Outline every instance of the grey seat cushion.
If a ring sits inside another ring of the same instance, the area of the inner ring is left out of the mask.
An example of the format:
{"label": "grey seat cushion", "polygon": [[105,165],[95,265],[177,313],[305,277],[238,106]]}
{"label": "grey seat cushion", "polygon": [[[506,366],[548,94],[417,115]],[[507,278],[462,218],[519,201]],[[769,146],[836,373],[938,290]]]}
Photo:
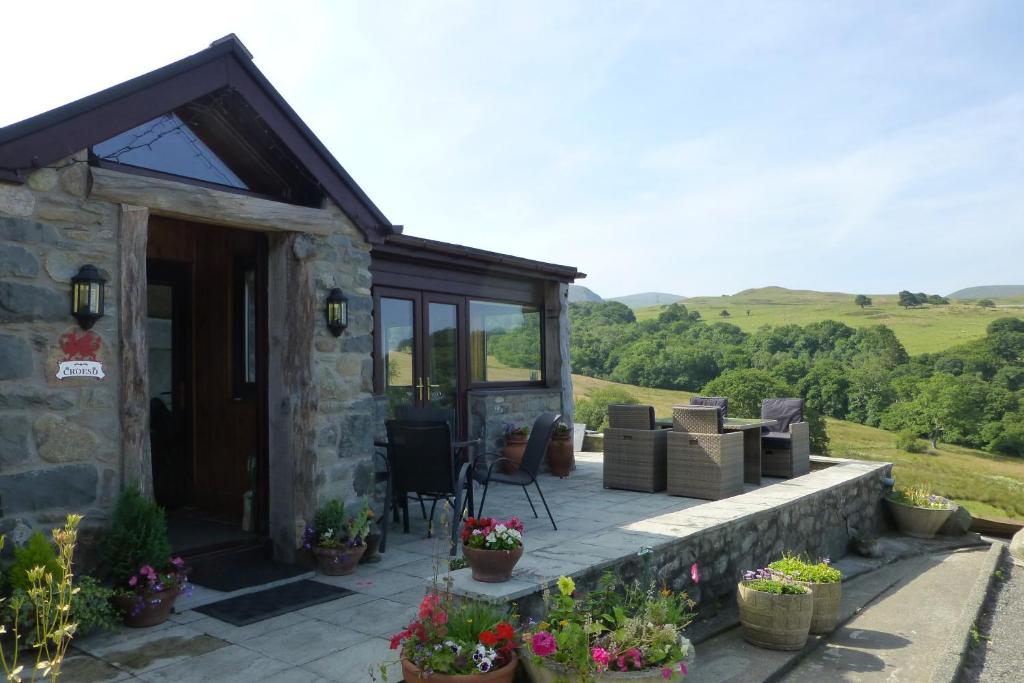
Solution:
{"label": "grey seat cushion", "polygon": [[790,432],[777,432],[773,431],[762,434],[762,449],[790,449],[792,441]]}
{"label": "grey seat cushion", "polygon": [[696,396],[691,397],[690,404],[693,405],[712,406],[720,408],[721,417],[724,418],[728,417],[728,399],[724,397],[715,397]]}
{"label": "grey seat cushion", "polygon": [[766,420],[775,420],[776,424],[762,428],[762,433],[775,432],[785,433],[789,431],[790,424],[804,421],[804,400],[799,398],[771,398],[762,400],[761,417]]}

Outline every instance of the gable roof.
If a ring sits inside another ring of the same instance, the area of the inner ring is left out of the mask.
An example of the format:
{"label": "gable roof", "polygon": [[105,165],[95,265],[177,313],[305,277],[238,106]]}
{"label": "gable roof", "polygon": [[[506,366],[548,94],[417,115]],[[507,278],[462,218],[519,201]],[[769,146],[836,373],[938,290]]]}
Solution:
{"label": "gable roof", "polygon": [[401,231],[388,220],[253,63],[251,54],[233,33],[210,44],[209,48],[159,69],[47,112],[0,129],[0,180],[23,183],[32,170],[59,161],[78,151],[123,132],[227,86],[240,94],[329,196],[372,242]]}

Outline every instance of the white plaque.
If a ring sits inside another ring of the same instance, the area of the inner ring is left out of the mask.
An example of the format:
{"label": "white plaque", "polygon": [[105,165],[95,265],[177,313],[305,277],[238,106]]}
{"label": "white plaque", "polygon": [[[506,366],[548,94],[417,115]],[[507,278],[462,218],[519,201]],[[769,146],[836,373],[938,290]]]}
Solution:
{"label": "white plaque", "polygon": [[102,363],[97,361],[60,361],[56,375],[56,378],[61,380],[69,378],[90,378],[101,379],[105,377]]}

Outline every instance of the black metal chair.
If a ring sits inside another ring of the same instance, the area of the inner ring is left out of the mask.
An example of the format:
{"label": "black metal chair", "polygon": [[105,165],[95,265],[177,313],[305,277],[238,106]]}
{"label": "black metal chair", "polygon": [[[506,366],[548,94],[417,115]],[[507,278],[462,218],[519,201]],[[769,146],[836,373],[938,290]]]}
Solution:
{"label": "black metal chair", "polygon": [[393,497],[400,496],[403,500],[403,530],[409,532],[408,508],[407,499],[413,495],[422,505],[426,499],[432,501],[428,524],[428,536],[432,536],[432,526],[437,504],[442,499],[452,504],[453,514],[451,527],[452,553],[466,505],[464,494],[469,484],[470,463],[462,464],[457,473],[450,427],[447,422],[419,422],[390,420],[385,424],[387,429],[390,476],[390,487]]}
{"label": "black metal chair", "polygon": [[479,463],[473,468],[473,477],[485,487],[477,516],[482,516],[489,484],[494,482],[521,486],[534,514],[535,518],[539,518],[526,486],[533,484],[536,488],[554,529],[558,529],[537,480],[537,474],[550,442],[554,427],[562,415],[552,412],[547,412],[540,415],[535,421],[531,430],[522,461],[514,473],[506,473],[495,469],[501,463],[512,462],[508,459],[500,457],[491,462],[485,472]]}

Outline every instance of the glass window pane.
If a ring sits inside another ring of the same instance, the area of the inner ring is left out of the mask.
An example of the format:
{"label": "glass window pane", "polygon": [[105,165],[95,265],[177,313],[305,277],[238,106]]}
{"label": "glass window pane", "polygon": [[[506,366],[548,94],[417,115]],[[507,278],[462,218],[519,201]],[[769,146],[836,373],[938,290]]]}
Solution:
{"label": "glass window pane", "polygon": [[147,314],[148,384],[151,410],[155,399],[160,402],[167,411],[173,411],[172,346],[172,330],[173,288],[165,285],[150,284],[147,288]]}
{"label": "glass window pane", "polygon": [[257,369],[256,356],[256,299],[255,270],[249,269],[244,272],[244,299],[243,303],[244,309],[243,313],[244,329],[244,382],[251,384],[256,383],[256,373]]}
{"label": "glass window pane", "polygon": [[470,301],[471,335],[471,377],[474,382],[542,381],[541,356],[541,334],[540,311],[537,306],[479,301]]}
{"label": "glass window pane", "polygon": [[388,399],[391,417],[395,415],[395,408],[400,405],[411,405],[414,401],[414,324],[413,301],[401,299],[381,298],[380,303],[381,325],[381,356],[383,363],[385,382],[385,394]]}
{"label": "glass window pane", "polygon": [[427,356],[429,360],[428,381],[430,403],[436,407],[455,408],[457,398],[457,307],[453,304],[430,302],[428,309],[429,332]]}

